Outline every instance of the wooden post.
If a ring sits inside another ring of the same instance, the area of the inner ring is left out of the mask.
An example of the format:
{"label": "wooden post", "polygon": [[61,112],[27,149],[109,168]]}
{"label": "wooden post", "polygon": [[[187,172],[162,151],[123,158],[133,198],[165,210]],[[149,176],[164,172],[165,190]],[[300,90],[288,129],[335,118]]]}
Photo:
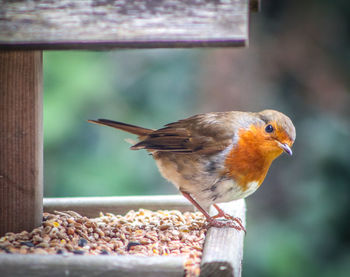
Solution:
{"label": "wooden post", "polygon": [[41,224],[42,212],[43,180],[43,146],[42,123],[42,51],[0,51],[0,236],[9,231],[18,232],[25,230],[29,230]]}
{"label": "wooden post", "polygon": [[[221,277],[240,277],[242,269],[243,249],[243,244],[245,233],[242,231],[238,231],[232,228],[220,228],[210,227],[206,236],[201,264],[200,277],[208,277],[212,276]],[[242,200],[233,201],[226,203],[220,203],[219,206],[227,213],[242,220],[242,223],[245,227],[245,202],[243,198]],[[218,212],[211,206],[210,215],[214,215]]]}

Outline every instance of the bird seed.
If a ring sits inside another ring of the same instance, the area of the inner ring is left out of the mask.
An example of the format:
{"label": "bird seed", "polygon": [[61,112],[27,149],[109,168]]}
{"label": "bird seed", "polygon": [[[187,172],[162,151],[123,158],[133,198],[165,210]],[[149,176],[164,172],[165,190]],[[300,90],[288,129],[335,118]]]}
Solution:
{"label": "bird seed", "polygon": [[201,213],[180,212],[175,210],[168,211],[162,210],[155,212],[148,210],[141,209],[137,211],[131,210],[124,216],[109,213],[103,214],[96,218],[88,218],[72,211],[44,213],[42,225],[29,232],[25,231],[16,234],[9,232],[0,238],[0,253],[35,254],[92,255],[125,255],[148,256],[184,256],[186,277],[199,276],[203,245],[206,233],[205,219]]}

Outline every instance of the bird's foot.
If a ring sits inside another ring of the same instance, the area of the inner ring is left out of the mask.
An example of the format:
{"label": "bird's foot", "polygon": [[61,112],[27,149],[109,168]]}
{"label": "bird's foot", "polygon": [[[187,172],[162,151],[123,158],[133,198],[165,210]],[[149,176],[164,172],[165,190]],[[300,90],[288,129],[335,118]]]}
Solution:
{"label": "bird's foot", "polygon": [[243,230],[245,233],[246,231],[242,224],[237,224],[236,222],[238,221],[228,220],[220,220],[216,219],[213,217],[211,217],[211,218],[208,222],[209,227],[213,227],[220,228],[227,227],[235,229],[239,231]]}
{"label": "bird's foot", "polygon": [[[186,198],[200,211],[201,211],[206,218],[208,222],[208,226],[210,227],[214,227],[221,228],[226,227],[233,228],[239,231],[243,230],[246,234],[246,230],[244,227],[240,218],[234,217],[224,212],[218,205],[214,204],[213,205],[218,212],[218,214],[214,216],[211,217],[193,198],[189,193],[182,191],[181,191],[185,198]],[[215,219],[220,217],[222,217],[226,219],[226,221],[219,220]]]}
{"label": "bird's foot", "polygon": [[[214,208],[218,211],[218,214],[214,216],[211,217],[211,219],[219,223],[218,225],[226,224],[226,226],[219,226],[211,225],[210,221],[209,219],[209,223],[211,226],[218,227],[230,227],[234,228],[237,230],[243,230],[246,234],[246,230],[242,223],[242,221],[240,218],[232,216],[224,212],[218,205],[214,204],[213,203]],[[216,220],[216,218],[219,218],[222,217],[226,219],[227,221],[228,222],[224,222]],[[239,228],[237,228],[233,227],[231,226],[235,226]]]}

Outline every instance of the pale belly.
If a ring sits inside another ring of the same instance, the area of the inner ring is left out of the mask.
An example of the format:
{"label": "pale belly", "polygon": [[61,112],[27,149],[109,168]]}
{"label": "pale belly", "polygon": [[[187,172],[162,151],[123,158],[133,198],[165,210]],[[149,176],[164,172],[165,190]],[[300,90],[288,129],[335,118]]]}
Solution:
{"label": "pale belly", "polygon": [[[251,182],[247,185],[245,190],[241,187],[237,185],[235,181],[231,179],[227,179],[217,184],[217,187],[215,191],[213,191],[214,196],[211,197],[217,199],[212,199],[213,203],[227,202],[240,199],[247,197],[256,191],[259,187],[259,183],[257,182]],[[214,197],[215,196],[215,192],[216,192],[218,196]]]}
{"label": "pale belly", "polygon": [[191,193],[193,196],[201,205],[206,206],[207,210],[211,204],[218,203],[233,201],[247,197],[253,193],[257,190],[259,186],[258,182],[253,182],[249,183],[246,190],[244,190],[239,186],[232,180],[227,179],[217,183],[213,186],[206,190],[200,191],[196,190]]}
{"label": "pale belly", "polygon": [[200,162],[187,159],[185,155],[175,155],[177,156],[168,155],[156,160],[157,165],[162,175],[176,186],[179,190],[191,194],[200,204],[203,208],[208,209],[211,204],[216,203],[227,202],[247,197],[256,191],[259,186],[259,182],[250,182],[244,189],[240,186],[232,179],[218,175],[220,168],[217,169],[217,172],[209,172],[207,169],[207,164],[200,163]]}

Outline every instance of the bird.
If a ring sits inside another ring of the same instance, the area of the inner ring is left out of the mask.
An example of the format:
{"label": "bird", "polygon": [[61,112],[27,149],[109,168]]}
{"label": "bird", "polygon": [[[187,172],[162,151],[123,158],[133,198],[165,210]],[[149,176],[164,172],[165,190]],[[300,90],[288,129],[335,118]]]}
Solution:
{"label": "bird", "polygon": [[[268,109],[258,112],[229,111],[221,112],[212,112],[199,114],[165,125],[161,128],[154,130],[116,121],[106,119],[88,120],[88,122],[115,128],[138,136],[138,141],[129,148],[135,150],[145,149],[152,155],[162,176],[175,185],[180,192],[204,215],[210,227],[229,227],[239,230],[246,231],[240,218],[234,217],[224,212],[217,204],[245,198],[257,190],[263,182],[273,161],[284,152],[291,156],[293,146],[296,136],[296,130],[290,118],[279,111]],[[211,204],[219,212],[214,216],[210,216],[208,211]]]}

